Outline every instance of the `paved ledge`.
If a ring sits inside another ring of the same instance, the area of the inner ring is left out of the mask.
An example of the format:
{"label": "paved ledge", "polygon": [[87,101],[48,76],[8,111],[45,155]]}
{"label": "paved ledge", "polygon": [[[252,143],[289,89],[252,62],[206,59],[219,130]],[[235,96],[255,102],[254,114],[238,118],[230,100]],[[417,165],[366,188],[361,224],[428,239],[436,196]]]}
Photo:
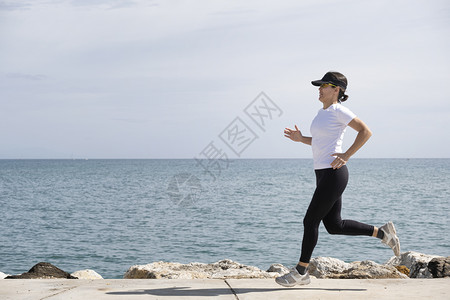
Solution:
{"label": "paved ledge", "polygon": [[238,279],[216,280],[212,279],[200,280],[186,280],[117,279],[95,280],[39,279],[14,279],[0,280],[0,299],[23,299],[38,300],[49,299],[53,300],[62,299],[93,299],[97,300],[110,299],[226,299],[234,300],[285,299],[362,299],[366,300],[373,299],[379,300],[384,299],[450,299],[450,277],[441,279],[379,279],[375,280],[353,279],[313,279],[310,285],[285,288],[278,285],[271,279]]}

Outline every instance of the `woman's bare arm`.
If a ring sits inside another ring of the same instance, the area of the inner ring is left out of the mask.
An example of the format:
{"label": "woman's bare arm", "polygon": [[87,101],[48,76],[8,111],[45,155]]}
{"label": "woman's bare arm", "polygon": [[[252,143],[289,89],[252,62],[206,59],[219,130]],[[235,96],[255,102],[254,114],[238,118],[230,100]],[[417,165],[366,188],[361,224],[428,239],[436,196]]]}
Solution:
{"label": "woman's bare arm", "polygon": [[349,126],[358,132],[354,142],[350,147],[345,153],[335,153],[331,156],[335,156],[337,158],[331,163],[332,169],[337,169],[341,167],[346,164],[350,157],[354,155],[367,141],[372,135],[372,133],[368,126],[361,120],[356,117],[347,125]]}
{"label": "woman's bare arm", "polygon": [[311,137],[303,136],[301,132],[298,128],[296,124],[295,126],[295,130],[289,128],[285,128],[284,132],[285,136],[293,141],[297,142],[301,142],[308,145],[311,145],[312,138]]}

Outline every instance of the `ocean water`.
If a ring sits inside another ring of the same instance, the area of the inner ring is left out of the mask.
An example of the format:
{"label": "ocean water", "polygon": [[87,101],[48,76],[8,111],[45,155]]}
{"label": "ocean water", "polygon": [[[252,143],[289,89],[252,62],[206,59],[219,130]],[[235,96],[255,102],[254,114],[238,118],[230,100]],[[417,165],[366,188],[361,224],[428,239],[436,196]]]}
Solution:
{"label": "ocean water", "polygon": [[[315,180],[311,159],[256,159],[215,162],[188,160],[0,160],[0,271],[11,274],[24,273],[41,260],[49,262],[68,272],[84,269],[93,269],[106,278],[121,278],[130,266],[158,261],[211,263],[225,258],[266,269],[274,262],[292,266],[298,261],[303,230],[302,220],[315,187]],[[396,225],[403,251],[413,251],[446,256],[450,256],[449,213],[450,187],[450,159],[355,159],[349,162],[350,180],[343,197],[342,216],[379,226],[391,219]],[[368,259],[384,264],[393,255],[392,250],[383,245],[376,238],[329,235],[321,224],[318,244],[312,256],[331,256],[348,262]]]}

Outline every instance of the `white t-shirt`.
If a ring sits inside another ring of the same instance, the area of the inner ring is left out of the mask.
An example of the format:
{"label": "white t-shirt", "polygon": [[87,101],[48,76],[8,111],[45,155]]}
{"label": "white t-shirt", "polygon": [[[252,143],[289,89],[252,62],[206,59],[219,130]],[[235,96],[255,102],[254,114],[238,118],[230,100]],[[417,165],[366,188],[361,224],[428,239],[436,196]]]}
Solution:
{"label": "white t-shirt", "polygon": [[342,143],[347,124],[357,116],[342,104],[338,103],[332,105],[326,109],[320,109],[311,124],[310,130],[312,137],[312,148],[314,163],[314,169],[321,169],[332,168],[331,164],[334,159],[331,155],[335,153],[342,153]]}

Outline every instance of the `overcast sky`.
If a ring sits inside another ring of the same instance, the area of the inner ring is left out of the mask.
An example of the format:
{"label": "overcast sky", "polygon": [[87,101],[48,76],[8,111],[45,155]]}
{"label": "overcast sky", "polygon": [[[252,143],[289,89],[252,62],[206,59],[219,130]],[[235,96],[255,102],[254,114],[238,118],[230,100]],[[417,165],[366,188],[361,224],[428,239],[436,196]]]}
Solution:
{"label": "overcast sky", "polygon": [[[317,89],[309,82],[320,78],[329,70],[341,71],[349,80],[347,106],[372,129],[374,135],[356,157],[379,158],[403,157],[414,158],[450,157],[450,57],[450,2],[434,0],[328,1],[324,0],[260,1],[202,1],[80,0],[66,1],[44,0],[0,0],[0,158],[203,158],[213,154],[213,149],[232,158],[311,158],[311,147],[290,141],[283,136],[283,128],[297,125],[308,136],[311,121],[321,107]],[[348,128],[345,144],[348,148],[355,136],[353,130]],[[259,107],[260,117],[249,112]]]}

